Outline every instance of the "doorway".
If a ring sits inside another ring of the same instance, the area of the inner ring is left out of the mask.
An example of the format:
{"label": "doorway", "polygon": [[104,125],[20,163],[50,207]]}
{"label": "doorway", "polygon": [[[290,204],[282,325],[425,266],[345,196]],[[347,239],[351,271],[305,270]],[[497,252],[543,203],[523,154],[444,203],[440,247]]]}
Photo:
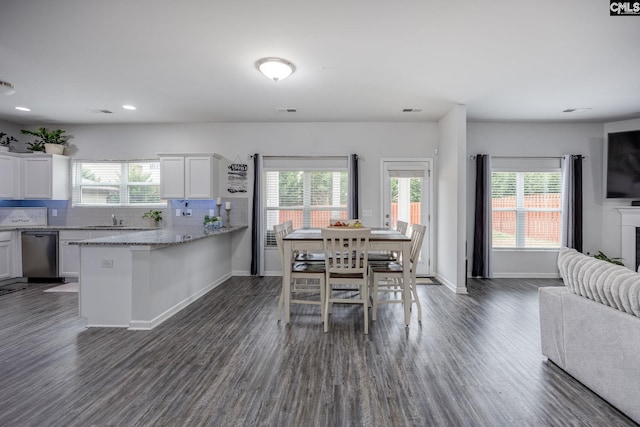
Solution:
{"label": "doorway", "polygon": [[408,235],[412,224],[421,224],[427,227],[416,272],[418,276],[432,276],[432,265],[431,258],[433,241],[431,224],[432,212],[433,189],[431,176],[432,164],[432,159],[419,159],[381,159],[382,181],[382,226],[395,229],[399,220],[407,222],[409,226]]}

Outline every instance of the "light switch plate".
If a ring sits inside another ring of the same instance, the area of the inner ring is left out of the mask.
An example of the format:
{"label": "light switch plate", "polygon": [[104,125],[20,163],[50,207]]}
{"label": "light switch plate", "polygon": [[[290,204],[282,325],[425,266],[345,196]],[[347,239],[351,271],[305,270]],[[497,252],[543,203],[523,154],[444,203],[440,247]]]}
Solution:
{"label": "light switch plate", "polygon": [[176,213],[175,213],[177,217],[181,216],[181,211],[180,209],[176,209]]}

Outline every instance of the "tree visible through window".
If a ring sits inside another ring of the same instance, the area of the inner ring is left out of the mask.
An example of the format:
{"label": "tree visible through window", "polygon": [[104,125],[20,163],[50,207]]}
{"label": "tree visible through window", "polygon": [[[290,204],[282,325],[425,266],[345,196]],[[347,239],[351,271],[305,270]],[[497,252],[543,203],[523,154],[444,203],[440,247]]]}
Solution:
{"label": "tree visible through window", "polygon": [[286,170],[282,171],[266,171],[265,176],[265,246],[276,246],[273,231],[273,225],[292,220],[294,228],[310,227],[314,228],[327,226],[331,219],[346,219],[348,214],[347,209],[347,200],[348,188],[347,171],[305,170],[295,171]]}
{"label": "tree visible through window", "polygon": [[561,199],[562,181],[560,172],[547,172],[543,171],[525,172],[493,171],[491,178],[492,204],[492,239],[494,248],[559,248],[561,243]]}
{"label": "tree visible through window", "polygon": [[94,162],[76,161],[73,166],[73,205],[119,205],[123,206],[132,205],[136,206],[151,205],[157,205],[163,203],[160,197],[160,170],[158,161],[104,162]]}

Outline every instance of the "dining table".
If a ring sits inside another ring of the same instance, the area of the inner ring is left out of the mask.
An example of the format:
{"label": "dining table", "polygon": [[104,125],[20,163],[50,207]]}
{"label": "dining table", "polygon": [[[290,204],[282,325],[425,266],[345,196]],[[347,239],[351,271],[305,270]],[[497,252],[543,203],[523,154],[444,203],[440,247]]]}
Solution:
{"label": "dining table", "polygon": [[[324,245],[320,228],[300,228],[283,237],[283,258],[285,265],[283,265],[284,311],[284,317],[287,325],[290,321],[291,277],[291,262],[295,253],[306,252],[324,252]],[[369,239],[369,251],[399,252],[403,260],[410,260],[411,238],[393,229],[383,228],[371,228],[371,235]],[[403,276],[402,285],[403,289],[405,326],[409,326],[411,314],[410,273],[410,262],[403,262]]]}

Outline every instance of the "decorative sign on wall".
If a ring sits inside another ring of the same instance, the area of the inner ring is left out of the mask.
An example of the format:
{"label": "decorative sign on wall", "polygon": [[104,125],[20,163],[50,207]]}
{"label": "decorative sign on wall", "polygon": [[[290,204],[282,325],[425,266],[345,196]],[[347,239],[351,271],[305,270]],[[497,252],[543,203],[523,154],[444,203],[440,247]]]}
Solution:
{"label": "decorative sign on wall", "polygon": [[232,194],[237,193],[247,193],[248,169],[248,164],[244,163],[241,163],[240,158],[236,156],[236,160],[232,163],[228,165],[227,178],[227,191]]}

